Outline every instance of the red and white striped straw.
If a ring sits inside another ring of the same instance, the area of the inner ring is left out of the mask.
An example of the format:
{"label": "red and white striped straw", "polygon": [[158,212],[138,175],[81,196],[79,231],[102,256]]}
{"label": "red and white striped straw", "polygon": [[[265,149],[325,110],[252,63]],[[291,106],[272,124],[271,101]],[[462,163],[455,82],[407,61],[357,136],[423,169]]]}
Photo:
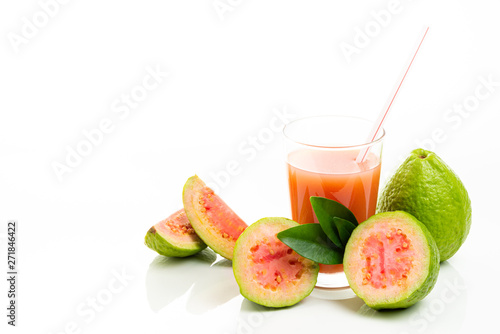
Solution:
{"label": "red and white striped straw", "polygon": [[[393,96],[388,102],[388,107],[380,113],[379,117],[377,121],[372,129],[368,138],[368,142],[374,141],[377,137],[382,128],[383,124],[387,118],[390,109],[394,101],[405,78],[408,73],[413,62],[427,34],[429,27],[427,27],[421,40],[407,68]],[[356,162],[361,164],[365,159],[367,154],[371,146],[368,146],[361,150],[357,157]]]}

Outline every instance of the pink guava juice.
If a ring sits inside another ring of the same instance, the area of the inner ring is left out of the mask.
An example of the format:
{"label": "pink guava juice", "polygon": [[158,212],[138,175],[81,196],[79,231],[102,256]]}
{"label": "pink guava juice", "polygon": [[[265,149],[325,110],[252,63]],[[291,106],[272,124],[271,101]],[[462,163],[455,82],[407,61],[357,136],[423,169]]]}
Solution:
{"label": "pink guava juice", "polygon": [[[328,150],[300,149],[289,153],[287,161],[292,213],[292,218],[300,224],[311,223],[318,223],[311,206],[310,201],[310,196],[319,196],[328,198],[339,202],[347,207],[352,211],[359,223],[364,221],[375,213],[378,193],[381,164],[381,160],[376,154],[368,153],[365,160],[359,164],[355,161],[360,149]],[[320,264],[320,273],[334,273],[343,271],[343,265],[326,265]]]}

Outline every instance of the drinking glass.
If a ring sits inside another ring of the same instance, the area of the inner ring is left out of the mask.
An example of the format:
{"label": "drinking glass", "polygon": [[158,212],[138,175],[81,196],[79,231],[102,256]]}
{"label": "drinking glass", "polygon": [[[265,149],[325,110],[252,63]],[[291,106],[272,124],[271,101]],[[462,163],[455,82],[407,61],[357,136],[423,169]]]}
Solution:
{"label": "drinking glass", "polygon": [[[285,139],[286,157],[292,215],[292,219],[301,224],[312,223],[318,223],[311,206],[310,197],[315,196],[325,197],[341,203],[351,210],[360,224],[375,213],[380,180],[382,144],[385,133],[383,129],[375,140],[367,142],[366,139],[375,123],[365,119],[347,116],[337,116],[327,115],[309,117],[298,119],[287,124],[283,131]],[[342,264],[334,265],[326,265],[320,264],[320,271],[316,287],[333,288],[348,287]],[[364,160],[360,163],[355,162],[358,154],[368,149]]]}

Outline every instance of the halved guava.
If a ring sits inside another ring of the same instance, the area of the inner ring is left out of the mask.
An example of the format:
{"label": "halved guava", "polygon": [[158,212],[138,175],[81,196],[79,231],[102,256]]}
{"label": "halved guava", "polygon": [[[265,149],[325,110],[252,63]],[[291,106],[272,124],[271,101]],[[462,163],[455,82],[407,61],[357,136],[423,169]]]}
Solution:
{"label": "halved guava", "polygon": [[409,307],[425,297],[432,289],[436,283],[439,271],[439,251],[431,234],[426,227],[413,216],[403,211],[397,211],[376,214],[355,228],[346,246],[343,262],[345,274],[352,290],[370,307],[374,309],[388,309]]}
{"label": "halved guava", "polygon": [[207,247],[205,243],[198,237],[188,220],[184,209],[181,209],[162,221],[151,227],[148,231],[145,237],[145,244],[151,249],[156,251],[161,255],[172,257],[186,257],[197,253]]}
{"label": "halved guava", "polygon": [[309,295],[312,291],[316,283],[319,270],[319,264],[299,255],[277,238],[277,233],[292,227],[298,226],[300,224],[285,218],[264,218],[251,225],[242,233],[235,245],[233,261],[233,272],[240,289],[241,294],[248,299],[260,305],[271,307],[282,307],[294,305]]}
{"label": "halved guava", "polygon": [[228,206],[211,188],[207,187],[199,177],[195,175],[189,178],[185,184],[183,191],[183,201],[186,214],[197,235],[213,250],[229,260],[233,257],[234,244],[242,232],[247,228],[247,224],[237,215]]}

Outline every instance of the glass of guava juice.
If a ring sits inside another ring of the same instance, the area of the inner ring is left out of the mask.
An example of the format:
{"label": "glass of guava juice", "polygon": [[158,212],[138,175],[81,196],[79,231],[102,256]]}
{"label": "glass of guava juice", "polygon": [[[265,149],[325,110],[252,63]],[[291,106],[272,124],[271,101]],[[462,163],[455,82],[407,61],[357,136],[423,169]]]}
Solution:
{"label": "glass of guava juice", "polygon": [[[375,140],[371,141],[366,140],[375,122],[356,117],[327,115],[301,118],[288,123],[283,130],[285,139],[286,157],[292,215],[292,219],[301,224],[312,223],[318,223],[310,203],[310,196],[322,196],[339,202],[351,210],[360,224],[375,213],[378,195],[381,163],[382,144],[385,132],[381,131]],[[348,286],[342,264],[334,265],[326,265],[320,264],[320,271],[316,287],[328,288],[342,288]],[[361,151],[365,152],[369,148],[362,163],[357,163],[356,159]]]}

